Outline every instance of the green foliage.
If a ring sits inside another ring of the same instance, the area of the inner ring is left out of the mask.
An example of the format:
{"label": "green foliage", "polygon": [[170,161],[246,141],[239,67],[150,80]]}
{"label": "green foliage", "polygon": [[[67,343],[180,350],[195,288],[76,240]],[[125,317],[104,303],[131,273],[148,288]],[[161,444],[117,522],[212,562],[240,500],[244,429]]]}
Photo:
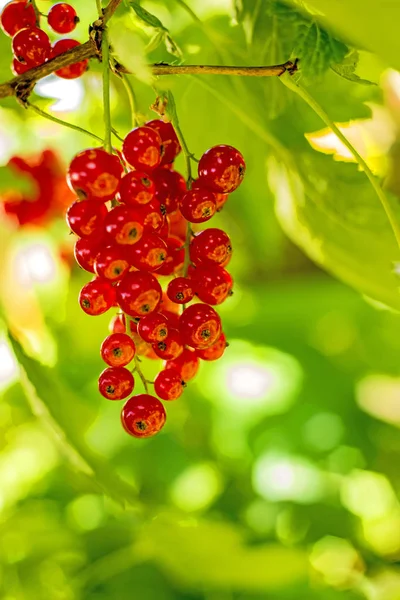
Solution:
{"label": "green foliage", "polygon": [[344,57],[342,61],[336,64],[332,64],[331,67],[337,74],[346,79],[350,81],[365,85],[375,85],[374,83],[368,80],[360,78],[356,73],[357,68],[359,60],[359,54],[357,50],[353,50]]}
{"label": "green foliage", "polygon": [[0,166],[0,194],[6,192],[15,191],[27,198],[34,196],[35,188],[35,183],[32,178],[17,171],[9,166]]}

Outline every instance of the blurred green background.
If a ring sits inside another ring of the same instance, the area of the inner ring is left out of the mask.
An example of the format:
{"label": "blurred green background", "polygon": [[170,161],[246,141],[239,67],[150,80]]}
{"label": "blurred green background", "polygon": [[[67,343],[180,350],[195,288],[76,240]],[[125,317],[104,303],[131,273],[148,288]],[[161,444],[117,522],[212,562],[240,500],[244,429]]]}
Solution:
{"label": "blurred green background", "polygon": [[[179,76],[149,81],[147,61],[195,64],[276,64],[296,55],[302,58],[302,82],[343,130],[383,183],[395,210],[398,204],[397,142],[400,107],[399,45],[397,27],[400,8],[389,2],[382,17],[380,2],[349,0],[346,4],[317,0],[287,4],[272,1],[170,0],[140,3],[169,30],[151,27],[121,7],[109,32],[118,55],[138,76],[132,78],[140,115],[150,117],[155,88],[173,91],[181,126],[191,150],[198,156],[213,144],[228,143],[240,148],[247,162],[246,180],[213,222],[231,235],[235,252],[230,267],[236,281],[235,294],[220,308],[230,345],[221,361],[202,365],[201,372],[179,401],[167,404],[168,422],[159,437],[137,441],[124,433],[119,423],[120,404],[105,401],[97,392],[97,377],[102,368],[98,347],[108,331],[109,314],[95,319],[80,312],[76,296],[89,275],[72,264],[73,242],[61,214],[42,225],[19,227],[5,215],[1,218],[0,433],[0,597],[5,600],[337,600],[400,600],[400,468],[400,330],[397,267],[399,252],[377,196],[351,157],[310,108],[275,79]],[[28,156],[52,147],[66,164],[77,151],[91,145],[90,138],[45,119],[8,98],[0,107],[0,162],[5,166],[12,155]],[[65,81],[50,77],[40,83],[31,99],[39,108],[102,136],[101,66],[94,64],[82,80]],[[131,129],[130,106],[119,78],[112,79],[112,123],[122,137]],[[88,24],[96,18],[95,1],[73,0],[81,19],[75,37],[84,42]],[[10,78],[9,38],[0,36],[1,80]],[[378,85],[361,84],[338,76],[338,71],[352,79],[359,77]],[[50,3],[38,0],[39,9],[46,11]],[[357,27],[347,26],[357,13]],[[151,375],[158,365],[145,365]]]}

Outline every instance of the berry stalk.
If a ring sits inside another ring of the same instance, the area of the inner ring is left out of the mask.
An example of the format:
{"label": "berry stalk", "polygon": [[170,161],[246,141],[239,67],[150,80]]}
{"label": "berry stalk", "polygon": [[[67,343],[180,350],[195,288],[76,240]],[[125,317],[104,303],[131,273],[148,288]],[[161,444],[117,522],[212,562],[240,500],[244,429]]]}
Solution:
{"label": "berry stalk", "polygon": [[103,73],[103,109],[105,133],[104,138],[104,149],[111,154],[112,150],[112,144],[111,140],[112,130],[111,118],[110,99],[110,72],[109,63],[110,59],[109,52],[109,46],[107,32],[108,31],[104,30],[102,40],[102,51]]}
{"label": "berry stalk", "polygon": [[58,118],[44,111],[37,106],[32,104],[28,100],[25,105],[41,116],[58,124],[63,126],[85,134],[102,143],[103,139],[91,132],[81,127],[65,121]]}

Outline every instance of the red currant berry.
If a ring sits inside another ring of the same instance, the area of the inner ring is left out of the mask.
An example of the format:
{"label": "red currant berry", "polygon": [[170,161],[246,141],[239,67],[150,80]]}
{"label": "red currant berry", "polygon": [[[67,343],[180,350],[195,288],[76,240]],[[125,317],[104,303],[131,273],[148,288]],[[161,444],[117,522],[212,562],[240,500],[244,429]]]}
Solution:
{"label": "red currant berry", "polygon": [[167,247],[167,257],[160,269],[157,270],[157,274],[160,274],[166,276],[171,275],[180,271],[183,266],[184,262],[185,255],[185,251],[182,240],[173,236],[169,236],[166,241]]}
{"label": "red currant berry", "polygon": [[155,197],[160,203],[166,207],[167,213],[171,213],[177,210],[179,203],[186,191],[186,183],[182,175],[175,171],[171,171],[161,168],[154,170],[152,175],[156,188]]}
{"label": "red currant berry", "polygon": [[169,223],[170,231],[170,235],[178,238],[185,242],[187,227],[187,221],[182,215],[179,209],[173,213],[168,215],[167,219]]}
{"label": "red currant berry", "polygon": [[115,244],[115,245],[103,247],[97,255],[94,264],[94,269],[96,274],[100,277],[104,278],[113,282],[118,281],[129,271],[131,265],[128,259],[126,251],[123,246]]}
{"label": "red currant berry", "polygon": [[202,189],[198,189],[196,190],[191,190],[186,193],[181,200],[180,205],[180,210],[184,218],[191,223],[200,223],[208,221],[216,212],[216,208],[215,195],[208,190]]}
{"label": "red currant berry", "polygon": [[158,233],[162,229],[165,224],[165,207],[159,204],[158,200],[153,200],[145,205],[141,207],[141,213],[143,221],[144,227],[147,231]]}
{"label": "red currant berry", "polygon": [[203,360],[211,361],[217,360],[223,356],[225,350],[228,345],[224,333],[221,333],[221,335],[217,341],[211,346],[205,349],[200,349],[196,350],[196,355]]}
{"label": "red currant berry", "polygon": [[160,136],[164,151],[160,165],[172,163],[180,152],[181,148],[178,138],[171,123],[156,119],[146,123],[146,126],[156,130]]}
{"label": "red currant berry", "polygon": [[166,401],[177,400],[182,394],[186,385],[178,372],[172,369],[167,369],[158,373],[155,379],[154,386],[154,390],[158,397]]}
{"label": "red currant berry", "polygon": [[195,235],[190,244],[190,260],[197,266],[209,267],[216,265],[228,264],[232,253],[232,247],[230,238],[225,232],[220,229],[214,228],[210,228],[200,232]]}
{"label": "red currant berry", "polygon": [[142,237],[139,242],[130,248],[129,255],[132,265],[142,271],[154,272],[158,270],[163,264],[167,257],[167,245],[158,235],[151,233],[145,233]]}
{"label": "red currant berry", "polygon": [[[168,217],[167,217],[164,222],[163,226],[157,231],[157,235],[160,237],[167,243],[169,235],[169,224]],[[165,264],[165,260],[164,263],[162,264]]]}
{"label": "red currant berry", "polygon": [[[167,295],[166,292],[163,292],[160,308],[160,312],[164,313],[162,314],[172,313],[175,315],[179,316],[181,311],[179,306],[175,303],[170,300]],[[178,328],[175,325],[174,326],[174,328]]]}
{"label": "red currant berry", "polygon": [[187,382],[193,379],[196,375],[199,369],[200,361],[197,355],[197,351],[192,350],[188,348],[185,348],[180,356],[175,359],[168,361],[164,364],[165,369],[173,369],[179,373],[180,377],[183,381]]}
{"label": "red currant berry", "polygon": [[222,267],[215,265],[212,267],[197,267],[191,277],[193,287],[195,288],[195,292],[201,301],[213,305],[218,305],[225,301],[228,296],[232,294],[233,281],[231,275]]}
{"label": "red currant berry", "polygon": [[12,43],[13,52],[18,61],[31,67],[43,64],[51,55],[51,46],[49,38],[45,32],[38,28],[33,27],[22,29],[17,32],[13,38]]}
{"label": "red currant berry", "polygon": [[148,127],[137,127],[130,132],[124,139],[122,151],[126,162],[137,170],[151,170],[159,166],[162,156],[162,144],[160,135],[155,130]]}
{"label": "red currant berry", "polygon": [[158,357],[164,360],[171,360],[176,358],[182,353],[184,348],[182,340],[180,333],[177,329],[169,329],[167,338],[164,340],[153,344],[152,346],[155,353]]}
{"label": "red currant berry", "polygon": [[80,196],[91,198],[104,202],[113,198],[118,190],[119,184],[123,171],[122,166],[118,157],[110,154],[100,148],[90,148],[79,153],[71,161],[68,172],[68,181],[72,189],[77,192]]}
{"label": "red currant berry", "polygon": [[105,218],[107,214],[107,210],[106,206],[90,201],[75,201],[69,208],[66,214],[66,220],[68,225],[72,231],[81,237],[88,237],[90,236],[102,227]]}
{"label": "red currant berry", "polygon": [[232,192],[239,186],[243,179],[246,167],[244,159],[241,153],[231,146],[225,145],[219,145],[211,148],[204,153],[199,162],[198,168],[198,172],[204,186],[218,193],[228,193]]}
{"label": "red currant berry", "polygon": [[120,205],[113,208],[108,214],[105,220],[104,225],[106,233],[110,241],[116,242],[117,244],[129,246],[135,244],[141,239],[143,232],[143,215],[135,208]]}
{"label": "red currant berry", "polygon": [[101,346],[101,358],[110,366],[119,367],[123,367],[130,363],[134,358],[136,349],[133,341],[131,337],[125,333],[113,333],[104,340]]}
{"label": "red currant berry", "polygon": [[156,310],[161,302],[162,294],[161,286],[155,277],[151,273],[136,271],[138,272],[129,272],[118,285],[117,290],[117,297],[118,303],[122,310],[129,315],[135,317],[141,317]]}
{"label": "red currant berry", "polygon": [[126,333],[126,328],[125,315],[121,313],[117,313],[119,314],[114,315],[111,320],[109,326],[109,330],[111,334],[114,333]]}
{"label": "red currant berry", "polygon": [[104,313],[115,304],[115,291],[111,284],[108,281],[97,278],[83,286],[79,295],[79,302],[81,307],[85,313],[92,316],[96,316]]}
{"label": "red currant berry", "polygon": [[221,320],[217,312],[210,306],[206,304],[193,304],[186,308],[180,317],[179,328],[184,343],[196,349],[203,349],[208,347],[215,343],[221,334],[222,329]]}
{"label": "red currant berry", "polygon": [[191,301],[195,295],[192,283],[190,279],[183,277],[179,277],[169,282],[167,289],[167,294],[170,299],[174,302],[178,304],[185,304]]}
{"label": "red currant berry", "polygon": [[37,25],[36,16],[33,5],[27,0],[15,0],[5,5],[1,13],[0,21],[2,29],[8,36],[13,37],[19,30],[26,28],[32,28]]}
{"label": "red currant berry", "polygon": [[168,334],[168,320],[166,316],[158,312],[154,312],[141,318],[138,324],[138,333],[143,340],[152,344],[158,342],[164,341]]}
{"label": "red currant berry", "polygon": [[[167,319],[169,329],[178,329],[179,327],[179,314],[176,313],[168,310],[163,309],[162,312],[163,316]],[[179,309],[179,306],[175,304],[175,307],[176,305]]]}
{"label": "red currant berry", "polygon": [[102,237],[95,233],[89,237],[85,237],[77,240],[75,244],[74,251],[75,260],[81,268],[89,272],[94,273],[94,262],[97,255],[99,253],[103,243]]}
{"label": "red currant berry", "polygon": [[123,176],[120,183],[119,196],[120,201],[126,204],[135,206],[149,203],[154,197],[156,189],[153,179],[144,172],[136,171],[131,171]]}
{"label": "red currant berry", "polygon": [[134,396],[127,400],[122,410],[121,417],[122,424],[125,430],[131,435],[138,438],[143,438],[152,436],[159,432],[165,424],[166,418],[165,410],[161,402],[156,397],[146,394],[142,394]]}
{"label": "red currant berry", "polygon": [[132,374],[128,369],[121,367],[108,367],[99,375],[98,385],[100,393],[106,398],[112,400],[118,400],[123,399],[130,395],[133,391],[135,382]]}
{"label": "red currant berry", "polygon": [[[221,211],[224,205],[228,199],[229,198],[229,194],[225,193],[218,193],[214,192],[215,201],[216,201],[217,212]],[[200,179],[196,179],[198,180],[193,181],[191,187],[191,189],[207,189],[207,185],[204,185],[204,181]]]}
{"label": "red currant berry", "polygon": [[31,68],[31,66],[29,65],[24,64],[20,62],[15,58],[14,58],[12,63],[11,65],[11,69],[14,75],[21,75]]}
{"label": "red currant berry", "polygon": [[56,33],[63,34],[69,33],[74,30],[79,20],[79,19],[75,10],[71,5],[64,3],[57,3],[51,7],[48,16],[48,24]]}
{"label": "red currant berry", "polygon": [[[61,78],[68,79],[73,79],[77,78],[81,76],[87,71],[89,62],[87,58],[83,60],[78,62],[59,69],[55,71],[55,75]],[[61,39],[54,43],[52,50],[52,57],[54,57],[64,53],[65,52],[70,49],[80,45],[79,41],[72,39]]]}

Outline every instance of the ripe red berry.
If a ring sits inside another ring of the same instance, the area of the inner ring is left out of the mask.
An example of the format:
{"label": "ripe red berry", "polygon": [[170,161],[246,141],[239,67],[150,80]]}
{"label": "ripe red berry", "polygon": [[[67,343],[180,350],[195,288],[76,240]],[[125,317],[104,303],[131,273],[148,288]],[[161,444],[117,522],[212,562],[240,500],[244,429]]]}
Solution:
{"label": "ripe red berry", "polygon": [[168,215],[167,219],[169,223],[170,229],[170,235],[178,238],[185,242],[187,227],[187,221],[182,215],[179,209],[173,213]]}
{"label": "ripe red berry", "polygon": [[[217,212],[221,211],[223,207],[227,201],[229,197],[229,194],[225,193],[220,193],[214,192],[215,202],[216,202]],[[202,179],[197,179],[192,182],[191,189],[207,189],[207,187]]]}
{"label": "ripe red berry", "polygon": [[126,249],[120,245],[116,244],[104,247],[97,254],[94,264],[94,268],[95,272],[98,276],[111,281],[119,281],[129,270],[131,265],[128,259]]}
{"label": "ripe red berry", "polygon": [[179,203],[186,191],[186,183],[182,175],[175,171],[167,170],[163,168],[157,168],[152,174],[156,188],[155,197],[160,203],[165,206],[167,214],[177,210]]}
{"label": "ripe red berry", "polygon": [[97,278],[83,286],[79,295],[79,302],[81,307],[85,313],[92,316],[96,316],[104,313],[115,304],[115,291],[111,284],[108,281]]}
{"label": "ripe red berry", "polygon": [[164,365],[165,369],[173,369],[179,373],[180,377],[183,381],[187,382],[194,378],[198,371],[200,365],[200,361],[197,355],[197,351],[192,350],[188,348],[185,348],[180,356],[175,359],[167,361]]}
{"label": "ripe red berry", "polygon": [[165,340],[156,343],[152,345],[154,351],[157,356],[162,359],[167,360],[171,360],[176,358],[182,353],[184,348],[182,340],[180,333],[177,329],[169,329],[167,338]]}
{"label": "ripe red berry", "polygon": [[33,5],[27,0],[14,0],[6,4],[1,13],[0,21],[2,29],[8,36],[13,37],[19,30],[26,28],[32,28],[37,25],[36,16]]}
{"label": "ripe red berry", "polygon": [[13,38],[12,43],[13,54],[17,59],[18,61],[31,67],[43,64],[51,55],[51,45],[48,35],[43,31],[36,27],[30,27],[18,31]]}
{"label": "ripe red berry", "polygon": [[93,201],[75,201],[69,208],[66,214],[66,220],[68,225],[72,231],[81,237],[88,237],[90,236],[102,227],[105,218],[107,214],[107,209],[105,205],[99,204]]}
{"label": "ripe red berry", "polygon": [[104,340],[101,346],[101,357],[109,366],[118,367],[123,367],[130,363],[134,358],[136,349],[133,341],[131,337],[125,333],[113,333]]}
{"label": "ripe red berry", "polygon": [[191,280],[187,278],[183,277],[177,277],[168,284],[167,290],[167,294],[170,299],[174,302],[178,304],[185,304],[191,301],[195,294]]}
{"label": "ripe red berry", "polygon": [[195,269],[191,276],[192,284],[195,290],[195,292],[201,301],[213,305],[218,305],[225,301],[228,296],[232,294],[233,281],[231,276],[224,268],[217,265],[212,266],[214,267],[199,267]]}
{"label": "ripe red berry", "polygon": [[103,243],[102,237],[96,232],[89,237],[84,237],[76,241],[74,249],[74,253],[75,259],[79,266],[89,272],[94,273],[94,262],[97,255],[100,251]]}
{"label": "ripe red berry", "polygon": [[206,304],[193,304],[186,308],[180,317],[179,328],[184,343],[196,349],[201,349],[209,347],[216,342],[220,335],[222,330],[221,320],[217,312],[210,306]]}
{"label": "ripe red berry", "polygon": [[144,226],[144,217],[138,209],[122,205],[120,205],[115,207],[110,211],[105,219],[104,225],[107,236],[110,240],[117,243],[117,244],[129,246],[137,243],[142,237]]}
{"label": "ripe red berry", "polygon": [[214,228],[208,228],[196,234],[190,244],[190,260],[197,266],[227,265],[229,261],[232,253],[232,247],[230,238],[225,232],[220,229]]}
{"label": "ripe red berry", "polygon": [[150,437],[159,432],[165,424],[166,418],[165,410],[161,402],[156,397],[146,394],[142,394],[134,396],[127,400],[122,410],[121,417],[122,424],[125,430],[131,435],[138,438]]}
{"label": "ripe red berry", "polygon": [[181,150],[181,147],[173,126],[170,122],[166,122],[156,119],[146,123],[146,126],[156,130],[160,136],[164,151],[160,165],[165,165],[173,162]]}
{"label": "ripe red berry", "polygon": [[163,341],[167,337],[169,326],[167,317],[159,312],[154,312],[141,318],[138,324],[138,333],[143,340],[151,344]]}
{"label": "ripe red berry", "polygon": [[119,200],[126,204],[135,206],[149,203],[154,198],[156,187],[153,179],[144,172],[136,171],[131,171],[124,175],[121,180],[119,190]]}
{"label": "ripe red berry", "polygon": [[182,240],[174,236],[169,236],[166,241],[167,247],[167,255],[166,259],[162,265],[160,269],[157,270],[157,274],[165,275],[166,276],[171,275],[180,271],[184,263],[185,251]]}
{"label": "ripe red berry", "polygon": [[246,167],[244,159],[241,153],[230,145],[219,145],[211,148],[204,153],[199,162],[198,169],[199,176],[206,187],[215,192],[220,193],[228,193],[232,192],[239,186],[243,179]]}
{"label": "ripe red berry", "polygon": [[[167,320],[169,329],[178,329],[179,327],[179,314],[171,311],[162,309],[162,311],[161,311],[163,315]],[[179,310],[179,305],[174,304]]]}
{"label": "ripe red berry", "polygon": [[159,166],[162,156],[162,144],[160,135],[155,130],[148,127],[137,127],[130,132],[124,139],[122,151],[126,162],[137,170],[143,170],[146,172]]}
{"label": "ripe red berry", "polygon": [[224,333],[221,333],[219,339],[211,346],[205,349],[200,349],[196,350],[196,355],[203,360],[212,361],[217,360],[223,356],[225,350],[228,345]]}
{"label": "ripe red berry", "polygon": [[[68,79],[73,79],[77,78],[81,76],[87,71],[89,62],[87,58],[83,60],[78,62],[59,69],[55,71],[55,75],[61,78]],[[54,43],[52,50],[52,57],[54,57],[64,53],[65,52],[70,49],[80,45],[79,41],[72,39],[61,39]]]}
{"label": "ripe red berry", "polygon": [[68,171],[68,181],[71,188],[81,196],[95,199],[99,201],[104,202],[113,198],[118,190],[119,184],[123,171],[123,169],[119,159],[116,155],[112,155],[100,148],[91,148],[81,152],[74,157],[71,162]]}
{"label": "ripe red berry", "polygon": [[138,269],[144,271],[153,272],[158,270],[163,264],[167,257],[167,244],[157,235],[153,233],[144,233],[140,241],[132,246],[129,251],[129,255],[132,265]]}
{"label": "ripe red berry", "polygon": [[195,189],[187,192],[182,198],[180,202],[180,210],[184,218],[191,223],[200,223],[208,221],[216,212],[216,205],[214,193],[205,189]]}
{"label": "ripe red berry", "polygon": [[72,6],[66,3],[57,3],[52,6],[48,14],[48,24],[54,31],[60,34],[64,34],[69,33],[74,30],[79,20],[79,19],[75,10]]}
{"label": "ripe red berry", "polygon": [[109,329],[110,333],[126,333],[126,330],[125,315],[121,313],[117,313],[119,314],[114,315],[111,320],[109,325]]}
{"label": "ripe red berry", "polygon": [[172,369],[167,369],[158,373],[155,379],[154,386],[155,392],[160,399],[168,401],[175,400],[181,396],[186,385],[182,379],[180,373]]}
{"label": "ripe red berry", "polygon": [[118,400],[123,399],[130,395],[133,391],[135,382],[132,374],[128,369],[121,367],[108,367],[99,375],[98,385],[100,393],[106,398],[112,400]]}
{"label": "ripe red berry", "polygon": [[162,296],[161,286],[155,277],[151,273],[136,271],[138,272],[129,272],[118,285],[117,290],[117,297],[118,303],[122,310],[129,315],[135,317],[141,317],[156,310],[160,303]]}
{"label": "ripe red berry", "polygon": [[20,75],[24,73],[32,67],[29,65],[24,64],[20,62],[15,58],[14,58],[11,65],[11,69],[14,75]]}

